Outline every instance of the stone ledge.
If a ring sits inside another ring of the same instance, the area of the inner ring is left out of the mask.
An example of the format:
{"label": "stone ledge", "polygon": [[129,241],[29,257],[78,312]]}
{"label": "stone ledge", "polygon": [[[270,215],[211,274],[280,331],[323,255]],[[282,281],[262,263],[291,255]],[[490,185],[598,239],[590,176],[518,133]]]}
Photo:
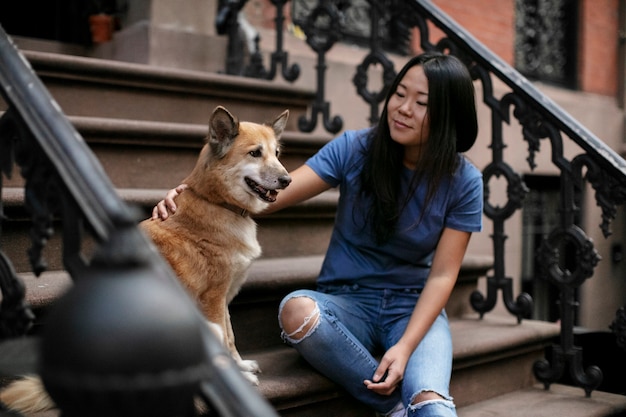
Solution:
{"label": "stone ledge", "polygon": [[545,346],[552,338],[558,336],[560,329],[558,324],[533,320],[524,320],[519,325],[515,316],[503,316],[493,313],[487,315],[481,320],[477,314],[467,315],[460,320],[451,321],[451,329],[455,346],[455,356],[456,367],[467,366],[467,362],[471,360],[473,366],[482,357],[491,357],[496,352],[508,352],[513,346],[517,350],[524,350],[528,347],[534,346],[538,343]]}
{"label": "stone ledge", "polygon": [[507,394],[458,409],[458,417],[592,417],[621,416],[626,415],[626,396],[595,391],[587,399],[582,389],[553,383],[549,390],[544,390],[543,386],[539,385]]}

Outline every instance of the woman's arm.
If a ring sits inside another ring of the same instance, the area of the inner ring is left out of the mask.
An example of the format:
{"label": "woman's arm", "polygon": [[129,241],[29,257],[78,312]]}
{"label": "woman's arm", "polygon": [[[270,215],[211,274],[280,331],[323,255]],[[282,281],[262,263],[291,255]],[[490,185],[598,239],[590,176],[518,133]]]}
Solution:
{"label": "woman's arm", "polygon": [[[292,181],[286,189],[279,191],[276,201],[269,206],[263,213],[271,213],[306,200],[319,194],[329,189],[331,186],[324,181],[307,165],[303,165],[290,173]],[[176,211],[175,197],[187,188],[187,184],[182,184],[168,191],[165,196],[164,200],[159,201],[152,211],[152,219],[157,219],[166,220],[170,215]]]}
{"label": "woman's arm", "polygon": [[[370,389],[380,394],[387,395],[391,394],[402,379],[406,365],[410,356],[428,331],[446,304],[454,288],[470,238],[471,233],[445,228],[438,243],[434,257],[432,267],[424,288],[414,309],[411,318],[403,335],[398,342],[385,353],[371,380],[366,380],[365,385]],[[387,376],[384,381],[379,382],[386,372]]]}

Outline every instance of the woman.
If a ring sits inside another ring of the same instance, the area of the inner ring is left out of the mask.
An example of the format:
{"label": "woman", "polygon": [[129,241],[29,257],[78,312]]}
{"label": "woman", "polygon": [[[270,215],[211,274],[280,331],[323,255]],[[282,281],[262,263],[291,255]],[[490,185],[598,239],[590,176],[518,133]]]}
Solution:
{"label": "woman", "polygon": [[[452,342],[444,308],[453,289],[472,232],[480,231],[482,226],[482,174],[459,153],[467,151],[476,140],[477,126],[473,84],[466,67],[456,57],[435,53],[425,53],[411,59],[398,74],[388,93],[379,125],[374,128],[346,132],[327,144],[303,166],[290,173],[293,182],[270,208],[275,211],[310,198],[332,187],[339,187],[340,193],[334,230],[318,281],[318,289],[297,291],[285,297],[279,308],[279,322],[285,342],[295,348],[315,368],[345,388],[349,393],[381,414],[391,416],[455,416],[456,412],[449,390],[452,361]],[[167,198],[155,207],[153,217],[167,217],[167,209],[175,209],[173,198],[183,187],[170,191]]]}

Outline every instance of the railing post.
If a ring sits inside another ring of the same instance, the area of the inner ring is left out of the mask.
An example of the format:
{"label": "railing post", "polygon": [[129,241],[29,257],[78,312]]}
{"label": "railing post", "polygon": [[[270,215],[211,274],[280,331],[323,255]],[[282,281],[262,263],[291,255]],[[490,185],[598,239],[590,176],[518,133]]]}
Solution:
{"label": "railing post", "polygon": [[195,415],[193,398],[203,380],[211,376],[201,334],[202,322],[192,302],[156,269],[150,267],[149,258],[142,256],[140,248],[147,247],[133,224],[115,231],[94,258],[84,277],[76,277],[74,285],[55,304],[47,320],[41,343],[40,375],[47,391],[66,417],[76,417],[88,415],[134,417],[140,415],[164,417]]}

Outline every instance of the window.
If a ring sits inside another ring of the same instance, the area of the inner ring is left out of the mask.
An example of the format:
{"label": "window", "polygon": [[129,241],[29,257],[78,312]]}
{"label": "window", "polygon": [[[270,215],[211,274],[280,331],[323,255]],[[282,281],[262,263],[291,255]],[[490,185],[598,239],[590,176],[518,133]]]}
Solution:
{"label": "window", "polygon": [[548,82],[570,88],[576,88],[576,58],[578,23],[578,0],[516,0],[515,25],[516,34],[515,39],[515,67],[525,76],[530,79]]}

